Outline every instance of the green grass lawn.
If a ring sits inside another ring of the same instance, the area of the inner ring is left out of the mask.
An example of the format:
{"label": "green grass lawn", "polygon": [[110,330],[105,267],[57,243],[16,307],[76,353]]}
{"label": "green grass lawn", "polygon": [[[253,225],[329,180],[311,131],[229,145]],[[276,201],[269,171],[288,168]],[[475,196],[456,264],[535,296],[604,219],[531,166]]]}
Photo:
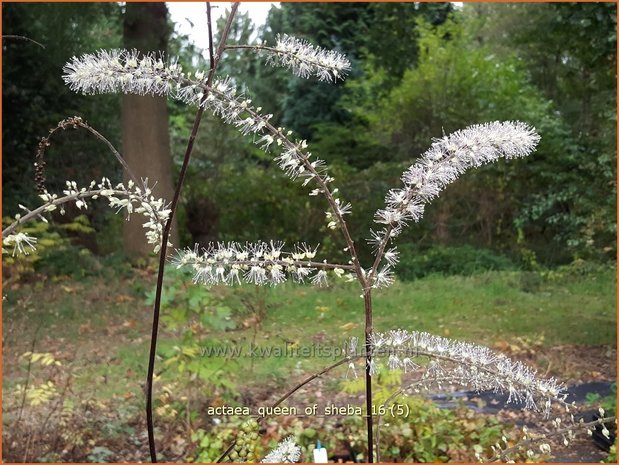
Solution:
{"label": "green grass lawn", "polygon": [[[355,285],[339,283],[325,289],[288,283],[277,288],[202,288],[170,275],[164,295],[154,393],[154,414],[161,445],[169,438],[212,427],[207,406],[265,406],[274,395],[281,395],[306,376],[334,363],[333,353],[305,357],[303,349],[342,347],[352,336],[363,336],[363,302]],[[34,352],[50,352],[62,365],[45,366],[36,362],[31,368],[29,386],[43,386],[51,380],[60,392],[68,386],[65,400],[76,408],[74,419],[91,418],[93,408],[98,422],[79,420],[74,428],[107,450],[133,457],[144,457],[144,390],[153,310],[146,295],[153,290],[155,270],[147,268],[116,273],[112,266],[105,275],[77,279],[47,277],[46,281],[10,282],[3,290],[3,356],[3,419],[6,432],[14,424],[21,398],[16,387],[27,379],[27,363],[21,355],[32,349],[33,336],[37,334]],[[493,347],[533,347],[535,357],[526,359],[545,373],[571,383],[584,371],[598,370],[598,379],[610,379],[614,374],[607,367],[616,344],[615,269],[595,267],[582,274],[571,270],[540,273],[518,272],[489,272],[468,276],[431,276],[411,282],[398,282],[374,295],[376,331],[398,328],[426,331]],[[301,405],[318,402],[357,402],[364,378],[346,377],[347,364],[295,393],[285,405]],[[197,319],[222,311],[226,317],[204,321],[230,327],[226,330],[207,325],[197,327],[202,347],[242,349],[242,354],[250,354],[250,344],[276,352],[273,356],[201,356],[198,352],[181,360],[192,366],[192,371],[181,371],[179,360],[169,363],[174,355],[192,348],[182,336],[191,323],[184,319],[173,319],[188,307],[198,309]],[[51,404],[27,406],[27,414],[37,419]],[[376,377],[375,396],[380,395],[380,381],[400,376],[391,372],[388,378]],[[555,356],[543,351],[558,345],[562,346]],[[79,461],[96,460],[82,450]],[[576,368],[555,361],[577,360]],[[264,318],[256,325],[255,312],[264,311]],[[210,451],[216,458],[222,451]]]}
{"label": "green grass lawn", "polygon": [[[542,341],[546,345],[573,344],[616,345],[616,298],[615,269],[605,268],[584,274],[554,272],[544,276],[523,272],[490,272],[469,276],[432,276],[412,282],[400,282],[375,294],[374,329],[381,331],[398,328],[424,331],[492,346],[497,342],[522,337]],[[129,392],[140,398],[149,344],[151,309],[145,302],[144,293],[151,286],[139,280],[117,283],[94,278],[80,282],[62,282],[23,286],[7,292],[3,315],[5,334],[5,360],[9,361],[28,350],[35,326],[41,325],[38,351],[48,351],[66,359],[73,371],[76,388],[95,390],[98,397],[107,398]],[[252,289],[216,289],[209,291],[232,310],[237,329],[230,331],[208,330],[205,346],[243,347],[247,355],[250,342],[268,350],[297,349],[319,345],[340,347],[353,336],[361,336],[363,332],[363,303],[355,284],[339,284],[329,288],[316,288],[291,284],[262,290],[267,315],[258,327],[245,321],[251,316],[241,298],[252,298]],[[232,357],[214,356],[200,358],[205,372],[214,381],[225,377],[240,386],[286,385],[291,375],[311,371],[331,363],[331,357]],[[159,354],[169,354],[180,344],[179,331],[170,331],[164,324],[160,330]],[[179,378],[176,368],[159,363],[163,381]],[[10,386],[21,379],[24,373],[14,369],[5,372],[5,385]],[[14,335],[5,333],[11,327],[24,328]],[[163,315],[171,310],[166,306]]]}
{"label": "green grass lawn", "polygon": [[[374,327],[379,332],[397,328],[424,331],[490,346],[501,340],[509,341],[519,337],[540,341],[549,346],[563,344],[616,345],[615,276],[613,269],[584,276],[562,275],[550,280],[543,279],[530,283],[531,274],[519,272],[490,272],[469,277],[457,276],[446,277],[432,276],[413,282],[399,282],[390,288],[377,293],[374,298]],[[272,307],[262,328],[262,335],[272,341],[291,341],[298,344],[327,343],[341,345],[352,336],[362,337],[363,331],[363,302],[356,287],[352,284],[323,289],[316,289],[287,285],[269,292],[268,301]],[[282,360],[266,361],[264,369],[269,373],[278,373]],[[310,360],[301,362],[315,368]]]}

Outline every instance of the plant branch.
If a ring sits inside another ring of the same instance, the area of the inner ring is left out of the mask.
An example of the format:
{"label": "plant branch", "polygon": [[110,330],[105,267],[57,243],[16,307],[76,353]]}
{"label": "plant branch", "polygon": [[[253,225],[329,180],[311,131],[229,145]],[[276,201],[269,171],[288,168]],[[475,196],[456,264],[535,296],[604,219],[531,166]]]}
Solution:
{"label": "plant branch", "polygon": [[535,438],[523,439],[514,446],[501,450],[500,453],[496,453],[491,457],[484,461],[486,463],[492,463],[505,460],[509,457],[509,454],[519,451],[528,446],[545,440],[550,437],[563,435],[577,429],[586,428],[588,429],[597,426],[609,423],[616,423],[616,416],[609,417],[599,418],[596,420],[585,423],[575,423],[565,428],[559,429]]}
{"label": "plant branch", "polygon": [[51,129],[48,135],[40,139],[35,157],[35,180],[40,194],[45,191],[44,181],[45,183],[44,169],[45,165],[44,156],[46,149],[51,145],[50,140],[55,133],[60,130],[65,130],[69,128],[75,129],[80,127],[85,129],[106,145],[133,181],[134,183],[139,184],[139,180],[131,170],[122,156],[116,149],[110,141],[80,118],[81,117],[73,116],[60,121],[55,128]]}
{"label": "plant branch", "polygon": [[[298,266],[307,268],[311,268],[329,270],[340,269],[345,270],[354,271],[354,266],[351,265],[335,264],[323,262],[318,262],[295,260],[290,260],[290,261],[274,259],[259,263],[264,263],[270,265],[278,265],[282,267],[289,267]],[[248,260],[236,260],[226,259],[225,266],[251,266],[256,264],[256,261]],[[202,265],[204,262],[196,261],[194,262],[190,261],[181,263],[183,264],[178,266],[191,265]]]}
{"label": "plant branch", "polygon": [[[270,123],[268,119],[250,107],[248,107],[243,110],[253,118],[262,122],[264,129],[268,132],[275,138],[281,140],[284,147],[288,149],[293,150],[298,154],[305,170],[312,174],[313,178],[318,185],[322,194],[326,199],[332,212],[336,218],[345,240],[352,259],[352,264],[358,278],[364,289],[367,287],[365,276],[358,259],[355,246],[348,229],[345,221],[326,179],[321,176],[309,160],[309,155],[302,152],[288,137],[281,128],[276,128]],[[185,79],[182,83],[201,86],[205,92],[209,92],[224,101],[230,101],[231,97],[207,84],[198,83]]]}
{"label": "plant branch", "polygon": [[[346,223],[331,190],[327,184],[327,179],[321,176],[309,160],[309,156],[300,151],[296,145],[291,142],[281,129],[275,127],[265,118],[249,107],[246,111],[254,118],[260,119],[264,124],[264,128],[283,143],[286,148],[296,151],[305,169],[312,174],[322,194],[326,198],[332,212],[335,216],[339,227],[347,244],[357,278],[363,290],[365,321],[364,326],[366,350],[366,373],[365,380],[366,392],[367,424],[368,454],[368,461],[373,463],[373,428],[372,405],[372,381],[370,371],[371,361],[370,336],[373,331],[373,312],[371,296],[371,276],[366,277],[358,259],[356,249]],[[223,99],[227,99],[226,95],[216,90],[211,91]]]}
{"label": "plant branch", "polygon": [[[349,356],[342,359],[336,362],[322,370],[306,378],[288,391],[272,404],[270,408],[274,408],[282,403],[305,385],[338,367],[359,357],[353,357]],[[236,441],[235,439],[218,459],[215,463],[220,463],[225,459],[235,446]],[[264,421],[267,417],[262,417],[257,421],[260,423]]]}
{"label": "plant branch", "polygon": [[373,331],[373,322],[371,292],[371,288],[368,283],[364,290],[364,303],[365,323],[364,327],[365,337],[365,348],[366,352],[365,363],[365,383],[366,399],[367,421],[368,462],[373,463],[373,415],[372,408],[373,404],[372,397],[372,379],[371,370],[372,358],[371,335]]}
{"label": "plant branch", "polygon": [[304,386],[314,380],[320,377],[334,369],[348,362],[352,361],[356,357],[346,357],[336,362],[324,369],[306,378],[301,382],[281,396],[277,401],[272,404],[273,409],[279,405],[291,396],[297,391]]}
{"label": "plant branch", "polygon": [[[163,283],[164,270],[166,262],[167,246],[174,216],[177,207],[186,173],[204,110],[204,106],[200,105],[195,117],[190,137],[186,149],[176,188],[172,202],[170,216],[164,228],[161,246],[153,315],[151,341],[146,386],[146,410],[150,457],[153,463],[157,463],[152,406],[152,400],[153,382],[159,321]],[[209,86],[212,82],[220,58],[239,4],[234,2],[226,23],[216,56],[213,52],[213,42],[209,42],[209,54],[212,59],[206,85]],[[207,18],[208,28],[212,37],[212,27],[210,13],[210,3],[207,3]],[[201,99],[203,103],[208,96],[206,91]]]}
{"label": "plant branch", "polygon": [[31,42],[35,44],[44,49],[45,49],[45,46],[38,42],[28,37],[19,35],[2,35],[2,39],[22,40]]}
{"label": "plant branch", "polygon": [[5,238],[14,231],[17,227],[38,216],[40,216],[53,206],[58,206],[70,202],[85,198],[101,196],[103,192],[109,193],[122,196],[127,195],[127,191],[106,189],[97,189],[77,193],[56,198],[48,201],[34,210],[30,210],[24,215],[17,219],[2,231],[2,237]]}

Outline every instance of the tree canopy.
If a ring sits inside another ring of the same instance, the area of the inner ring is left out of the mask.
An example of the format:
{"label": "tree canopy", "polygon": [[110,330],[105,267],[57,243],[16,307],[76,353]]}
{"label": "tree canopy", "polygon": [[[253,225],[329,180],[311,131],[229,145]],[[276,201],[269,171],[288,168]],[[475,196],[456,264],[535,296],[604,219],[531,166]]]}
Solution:
{"label": "tree canopy", "polygon": [[[269,67],[262,56],[243,50],[229,50],[221,70],[280,124],[309,140],[313,151],[328,161],[344,196],[353,203],[352,228],[357,243],[363,243],[386,190],[397,185],[402,171],[413,163],[436,138],[475,123],[498,120],[522,120],[536,127],[543,139],[536,154],[526,160],[489,166],[463,177],[429,208],[427,219],[399,239],[415,248],[470,245],[491,248],[519,260],[561,264],[576,258],[615,259],[616,212],[616,5],[611,3],[467,4],[458,9],[449,3],[284,3],[271,9],[265,24],[258,29],[247,15],[238,15],[231,34],[232,43],[273,42],[278,34],[287,33],[348,55],[353,65],[347,80],[334,86],[294,77],[285,70]],[[5,110],[3,129],[4,204],[6,213],[16,213],[16,205],[34,197],[32,163],[37,140],[60,119],[76,114],[85,118],[116,143],[120,140],[118,97],[84,97],[67,92],[60,77],[62,65],[73,55],[120,45],[123,7],[115,4],[7,4],[3,7],[4,33],[24,35],[47,45],[45,50],[31,44],[3,41],[3,102]],[[182,241],[279,239],[289,241],[312,240],[335,252],[343,245],[323,226],[324,205],[287,181],[267,156],[215,117],[208,117],[202,125],[189,175],[179,225]],[[104,149],[76,135],[63,135],[51,152],[49,182],[60,186],[66,178],[111,175]],[[172,153],[178,162],[191,125],[192,113],[179,103],[169,102]],[[169,46],[187,69],[208,65],[186,38],[174,34]],[[109,218],[95,215],[100,230]]]}

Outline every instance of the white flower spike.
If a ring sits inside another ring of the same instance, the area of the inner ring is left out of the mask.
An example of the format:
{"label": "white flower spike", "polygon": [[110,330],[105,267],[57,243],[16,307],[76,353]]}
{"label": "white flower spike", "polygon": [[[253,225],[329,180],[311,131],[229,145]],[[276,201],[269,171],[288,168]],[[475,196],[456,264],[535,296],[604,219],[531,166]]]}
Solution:
{"label": "white flower spike", "polygon": [[311,76],[316,76],[319,80],[324,81],[333,82],[339,79],[344,79],[346,74],[350,71],[351,65],[349,60],[342,54],[338,52],[323,49],[308,42],[285,34],[277,36],[277,43],[274,49],[265,49],[270,53],[268,61],[270,64],[290,68],[295,75],[303,78],[307,78]]}
{"label": "white flower spike", "polygon": [[301,456],[301,450],[292,437],[288,437],[277,445],[270,453],[265,456],[261,463],[294,463],[298,462]]}

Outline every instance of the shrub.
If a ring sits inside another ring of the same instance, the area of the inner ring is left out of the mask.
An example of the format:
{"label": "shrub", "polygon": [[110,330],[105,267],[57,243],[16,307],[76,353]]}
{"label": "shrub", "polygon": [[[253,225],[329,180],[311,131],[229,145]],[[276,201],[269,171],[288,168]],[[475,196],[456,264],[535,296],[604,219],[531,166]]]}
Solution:
{"label": "shrub", "polygon": [[507,257],[497,254],[491,250],[469,246],[436,246],[421,252],[415,253],[413,244],[405,244],[399,247],[402,252],[398,274],[401,279],[406,280],[419,279],[431,274],[456,275],[470,275],[482,271],[508,270],[514,269],[514,265]]}

